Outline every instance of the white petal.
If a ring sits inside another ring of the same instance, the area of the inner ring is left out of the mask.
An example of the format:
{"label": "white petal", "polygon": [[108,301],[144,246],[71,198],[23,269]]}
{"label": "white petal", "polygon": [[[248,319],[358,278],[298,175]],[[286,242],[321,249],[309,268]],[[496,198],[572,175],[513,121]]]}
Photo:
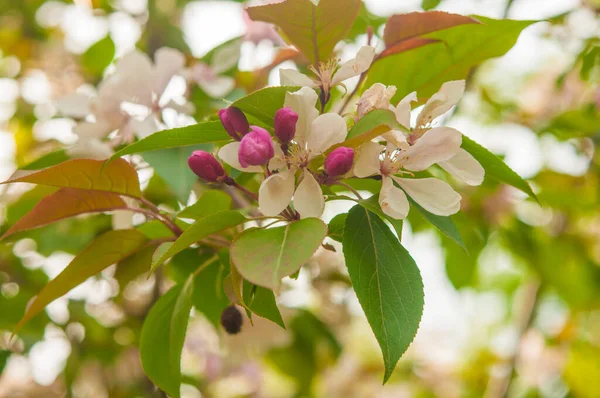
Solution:
{"label": "white petal", "polygon": [[429,130],[421,137],[405,153],[405,160],[403,163],[403,167],[408,170],[415,171],[421,171],[438,162],[447,160],[453,157],[458,151],[462,142],[462,134],[458,131],[449,127],[440,127]]}
{"label": "white petal", "polygon": [[395,115],[396,115],[396,119],[400,124],[410,130],[411,110],[411,103],[417,101],[417,97],[416,92],[412,92],[405,97],[399,102],[394,111]]}
{"label": "white petal", "polygon": [[373,142],[367,142],[359,148],[354,167],[354,175],[357,177],[362,178],[374,175],[380,174],[380,155],[384,148],[383,146]]}
{"label": "white petal", "polygon": [[342,117],[335,113],[325,113],[325,114],[318,116],[313,122],[309,133],[306,139],[306,145],[310,152],[310,158],[318,155],[324,152],[333,145],[343,142],[347,135],[347,130],[346,123]]}
{"label": "white petal", "polygon": [[483,181],[485,173],[484,169],[478,161],[468,152],[461,148],[454,157],[446,161],[438,163],[440,166],[449,173],[465,182],[466,184],[474,186],[480,185]]}
{"label": "white petal", "polygon": [[91,113],[90,101],[90,97],[87,95],[76,93],[71,93],[59,99],[56,103],[57,109],[60,114],[76,118],[83,118]]}
{"label": "white petal", "polygon": [[281,173],[275,174],[272,175],[263,181],[259,189],[259,206],[260,210],[264,215],[271,216],[277,215],[288,206],[293,196],[295,183],[294,173],[288,170]]}
{"label": "white petal", "polygon": [[394,185],[392,178],[388,177],[384,177],[382,181],[382,186],[380,191],[379,202],[382,211],[389,216],[396,219],[404,219],[408,215],[409,209],[409,203],[404,192],[399,188]]}
{"label": "white petal", "polygon": [[316,83],[311,79],[305,75],[293,69],[279,69],[280,78],[280,82],[281,86],[301,86],[316,87]]}
{"label": "white petal", "polygon": [[211,61],[211,66],[216,73],[222,73],[227,71],[237,65],[240,58],[240,53],[242,41],[240,40],[236,40],[228,45],[225,45],[216,50],[213,55]]}
{"label": "white petal", "polygon": [[103,160],[107,159],[112,156],[113,152],[112,148],[106,143],[96,139],[80,139],[75,145],[67,150],[68,156],[75,158],[86,158],[98,160]]}
{"label": "white petal", "polygon": [[429,99],[420,113],[417,120],[417,127],[423,126],[433,121],[433,120],[446,112],[459,102],[465,90],[465,80],[458,80],[444,83],[438,92],[436,93]]}
{"label": "white petal", "polygon": [[318,97],[317,93],[312,88],[306,87],[302,87],[301,89],[293,93],[287,92],[285,97],[284,107],[289,107],[298,114],[298,119],[296,127],[295,141],[302,145],[304,144],[312,123],[316,119],[319,114],[318,110],[315,107]]}
{"label": "white petal", "polygon": [[321,187],[312,174],[306,170],[303,175],[303,179],[296,189],[293,201],[295,209],[300,213],[301,218],[314,217],[320,217],[323,211],[325,203]]}
{"label": "white petal", "polygon": [[375,55],[375,49],[370,46],[363,46],[357,54],[356,58],[350,60],[341,65],[340,67],[333,77],[332,81],[333,85],[339,83],[349,78],[359,75],[369,69]]}
{"label": "white petal", "polygon": [[410,146],[404,133],[400,131],[396,130],[392,130],[382,136],[387,142],[392,144],[394,148],[392,149],[399,148],[405,150],[409,149]]}
{"label": "white petal", "polygon": [[153,88],[159,99],[174,75],[175,75],[183,69],[186,61],[185,56],[179,51],[172,48],[164,47],[157,50],[154,57],[155,59],[155,65],[153,74],[154,84]]}
{"label": "white petal", "polygon": [[235,169],[245,172],[250,173],[261,173],[263,170],[261,166],[249,166],[245,168],[241,166],[238,159],[238,155],[240,144],[240,142],[233,142],[223,146],[218,153],[218,157],[223,161]]}
{"label": "white petal", "polygon": [[448,184],[436,178],[408,179],[393,177],[395,181],[399,184],[410,197],[422,207],[431,213],[442,216],[448,216],[457,213],[460,209],[461,196]]}
{"label": "white petal", "polygon": [[191,115],[195,112],[195,108],[194,104],[190,102],[186,102],[182,104],[178,103],[171,99],[163,108],[164,109],[166,108],[175,110],[176,112],[181,113],[187,115]]}
{"label": "white petal", "polygon": [[287,165],[286,159],[284,154],[280,146],[280,144],[274,141],[273,143],[274,151],[274,157],[269,160],[268,167],[270,171],[278,171],[284,169]]}
{"label": "white petal", "polygon": [[153,114],[151,114],[142,120],[133,119],[130,121],[132,130],[139,140],[155,133],[161,129],[156,120]]}
{"label": "white petal", "polygon": [[376,83],[364,92],[359,101],[357,107],[357,114],[358,118],[362,118],[366,114],[371,111],[377,109],[389,109],[391,98],[396,94],[396,86],[391,86],[387,87],[380,83]]}
{"label": "white petal", "polygon": [[209,96],[213,98],[221,98],[225,96],[232,91],[235,86],[235,79],[228,76],[217,76],[210,79],[206,79],[202,77],[198,78],[197,81],[198,84],[205,93]]}
{"label": "white petal", "polygon": [[81,138],[84,139],[100,139],[104,138],[110,134],[114,129],[107,123],[103,121],[96,122],[98,123],[83,122],[78,124],[74,127],[73,132]]}

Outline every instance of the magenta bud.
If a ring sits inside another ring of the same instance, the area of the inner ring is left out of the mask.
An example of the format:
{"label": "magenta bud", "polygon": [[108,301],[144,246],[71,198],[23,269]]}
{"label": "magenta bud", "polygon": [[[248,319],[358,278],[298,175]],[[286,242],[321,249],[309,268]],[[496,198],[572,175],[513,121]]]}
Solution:
{"label": "magenta bud", "polygon": [[277,111],[274,118],[274,124],[275,134],[278,138],[281,143],[288,143],[294,138],[296,130],[296,126],[298,119],[298,114],[288,107],[282,108]]}
{"label": "magenta bud", "polygon": [[274,155],[274,149],[272,140],[269,132],[262,128],[253,125],[250,132],[243,137],[240,143],[240,147],[238,153],[238,159],[242,167],[265,165]]}
{"label": "magenta bud", "polygon": [[350,171],[352,167],[353,162],[354,158],[354,149],[347,147],[338,147],[329,154],[325,160],[324,166],[327,173],[330,177],[335,177],[343,175]]}
{"label": "magenta bud", "polygon": [[198,150],[193,152],[191,156],[188,159],[188,164],[191,170],[199,177],[209,182],[221,182],[227,175],[222,166],[213,155],[204,151]]}
{"label": "magenta bud", "polygon": [[230,107],[219,110],[218,114],[222,124],[229,135],[233,138],[238,141],[246,134],[249,132],[249,124],[247,119],[243,112],[239,109],[235,107]]}

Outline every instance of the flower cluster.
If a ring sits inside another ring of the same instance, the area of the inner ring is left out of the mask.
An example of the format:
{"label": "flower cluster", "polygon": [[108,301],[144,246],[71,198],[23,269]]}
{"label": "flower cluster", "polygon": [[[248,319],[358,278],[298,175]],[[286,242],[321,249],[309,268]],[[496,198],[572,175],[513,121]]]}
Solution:
{"label": "flower cluster", "polygon": [[[434,125],[434,121],[455,106],[464,93],[465,81],[452,81],[444,84],[439,91],[428,100],[416,119],[416,125],[411,128],[411,104],[417,100],[416,93],[411,93],[394,106],[391,102],[397,88],[377,83],[364,92],[356,106],[355,122],[377,108],[393,111],[400,129],[394,129],[355,148],[344,145],[348,132],[346,120],[337,113],[323,111],[332,87],[347,78],[363,73],[372,62],[374,53],[372,47],[362,47],[356,58],[339,66],[336,62],[329,62],[314,69],[318,79],[313,80],[293,70],[281,70],[281,80],[284,85],[303,85],[298,91],[286,93],[284,106],[275,113],[272,125],[264,127],[250,125],[244,113],[239,108],[231,107],[219,111],[219,117],[225,129],[234,141],[223,146],[218,152],[219,159],[240,172],[264,174],[257,197],[259,210],[266,216],[282,215],[290,219],[321,216],[325,203],[322,186],[337,184],[345,185],[341,180],[347,178],[369,178],[381,180],[379,203],[383,212],[393,218],[404,219],[409,211],[408,196],[426,210],[437,215],[446,216],[456,213],[460,208],[461,196],[447,183],[437,178],[416,176],[415,172],[424,172],[432,166],[437,165],[469,185],[479,185],[485,176],[482,166],[467,152],[461,148],[462,134],[453,128]],[[214,156],[196,151],[190,158],[190,166],[197,175],[210,182],[232,182]],[[316,108],[321,101],[321,112]]]}

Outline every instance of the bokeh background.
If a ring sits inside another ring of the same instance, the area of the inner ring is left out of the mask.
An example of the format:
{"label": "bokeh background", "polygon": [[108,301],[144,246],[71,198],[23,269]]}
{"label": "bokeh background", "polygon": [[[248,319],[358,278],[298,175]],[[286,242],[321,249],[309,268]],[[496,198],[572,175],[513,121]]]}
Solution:
{"label": "bokeh background", "polygon": [[[348,282],[340,252],[320,251],[295,281],[287,281],[279,300],[288,330],[257,318],[252,327],[247,320],[242,333],[233,337],[224,334],[198,314],[192,317],[183,353],[184,397],[520,397],[600,397],[600,164],[595,148],[600,138],[600,2],[596,0],[366,0],[352,41],[340,46],[341,58],[349,58],[367,41],[364,26],[370,25],[380,32],[388,15],[432,8],[456,13],[543,21],[526,28],[514,48],[503,57],[483,63],[468,78],[468,93],[446,122],[499,155],[520,175],[530,180],[541,201],[542,207],[511,188],[488,182],[479,188],[463,188],[464,210],[456,219],[469,253],[435,231],[416,214],[410,217],[401,238],[420,268],[425,284],[425,312],[417,337],[387,385],[380,385],[383,372],[380,351]],[[192,63],[209,59],[212,48],[240,37],[240,57],[232,76],[238,86],[226,97],[230,100],[265,84],[278,85],[278,67],[295,67],[294,60],[281,55],[282,40],[270,26],[248,20],[242,2],[170,0],[0,0],[0,178],[58,148],[75,144],[74,120],[58,115],[56,101],[77,89],[88,90],[111,70],[110,60],[138,48],[150,53],[165,45],[183,50]],[[119,220],[117,216],[101,215],[63,221],[0,246],[0,397],[161,397],[142,371],[136,347],[141,325],[149,306],[177,275],[177,266],[147,280],[143,276],[120,286],[111,268],[55,301],[11,342],[10,334],[29,300],[49,278],[55,277],[90,240]],[[1,187],[0,218],[3,232],[47,192],[28,186]],[[226,103],[196,87],[188,94],[196,108],[193,122],[209,116]],[[169,189],[162,177],[140,169],[143,185],[158,201]],[[102,51],[101,41],[115,44],[104,66],[88,50]],[[332,218],[344,204],[326,209],[325,220]],[[171,90],[182,90],[176,81]]]}

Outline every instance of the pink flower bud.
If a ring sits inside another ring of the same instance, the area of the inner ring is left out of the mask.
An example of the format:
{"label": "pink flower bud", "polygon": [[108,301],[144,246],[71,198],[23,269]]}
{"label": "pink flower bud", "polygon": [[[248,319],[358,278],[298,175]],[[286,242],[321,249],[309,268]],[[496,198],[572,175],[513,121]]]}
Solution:
{"label": "pink flower bud", "polygon": [[238,141],[249,131],[249,124],[247,119],[243,112],[239,109],[234,107],[230,107],[219,110],[218,114],[221,121],[225,129],[229,135],[233,138]]}
{"label": "pink flower bud", "polygon": [[271,137],[268,131],[262,128],[256,126],[252,126],[251,131],[242,138],[238,154],[238,159],[242,167],[247,167],[251,165],[265,165],[274,155],[274,149]]}
{"label": "pink flower bud", "polygon": [[327,173],[330,177],[335,177],[343,175],[347,173],[352,167],[353,162],[354,158],[354,151],[352,148],[344,147],[338,147],[329,154],[325,160],[324,166]]}
{"label": "pink flower bud", "polygon": [[298,120],[298,114],[288,107],[279,109],[275,115],[274,120],[275,135],[276,135],[281,143],[288,143],[294,138],[296,130],[296,124]]}
{"label": "pink flower bud", "polygon": [[191,170],[199,177],[209,182],[221,182],[226,176],[226,172],[213,155],[205,151],[197,150],[192,153],[192,154],[188,159],[188,164]]}

